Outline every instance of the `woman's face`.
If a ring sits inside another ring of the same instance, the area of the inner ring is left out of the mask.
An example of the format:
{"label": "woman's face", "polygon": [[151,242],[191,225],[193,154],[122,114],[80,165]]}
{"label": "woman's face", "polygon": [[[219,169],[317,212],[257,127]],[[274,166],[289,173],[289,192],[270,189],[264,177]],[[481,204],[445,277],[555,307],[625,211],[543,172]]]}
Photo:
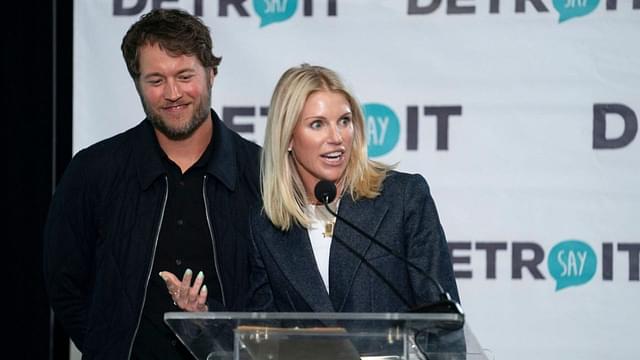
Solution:
{"label": "woman's face", "polygon": [[314,188],[319,180],[328,180],[336,183],[343,176],[351,154],[354,130],[352,119],[351,106],[343,94],[324,90],[314,92],[307,98],[293,133],[289,146],[292,151],[296,168],[301,178],[308,196],[313,200]]}

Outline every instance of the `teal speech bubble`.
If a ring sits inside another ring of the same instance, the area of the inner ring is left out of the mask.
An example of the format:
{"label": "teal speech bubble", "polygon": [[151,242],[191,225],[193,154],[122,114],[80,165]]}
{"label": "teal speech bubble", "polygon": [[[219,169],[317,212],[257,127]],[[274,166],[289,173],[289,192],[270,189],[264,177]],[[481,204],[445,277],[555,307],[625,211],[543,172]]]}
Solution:
{"label": "teal speech bubble", "polygon": [[579,240],[565,240],[555,245],[549,254],[548,259],[548,268],[551,275],[556,281],[556,292],[566,287],[582,285],[592,279],[596,272],[597,262],[596,254],[588,244]]}
{"label": "teal speech bubble", "polygon": [[363,104],[362,109],[364,114],[368,149],[368,156],[375,157],[383,155],[391,151],[398,142],[400,129],[399,120],[395,113],[387,105],[376,103]]}
{"label": "teal speech bubble", "polygon": [[593,11],[598,5],[600,0],[553,0],[553,5],[560,15],[559,20],[560,23],[575,17],[583,16],[587,15]]}
{"label": "teal speech bubble", "polygon": [[253,0],[253,5],[254,9],[261,19],[260,27],[263,27],[272,23],[281,22],[290,18],[296,12],[298,0]]}

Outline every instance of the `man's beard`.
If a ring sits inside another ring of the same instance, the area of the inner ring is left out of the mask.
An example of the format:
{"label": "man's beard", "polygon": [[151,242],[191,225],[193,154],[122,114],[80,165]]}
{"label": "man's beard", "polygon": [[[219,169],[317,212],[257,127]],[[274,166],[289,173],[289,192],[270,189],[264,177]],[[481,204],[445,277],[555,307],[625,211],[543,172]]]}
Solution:
{"label": "man's beard", "polygon": [[198,99],[199,101],[192,103],[196,106],[195,111],[191,119],[184,125],[178,128],[174,127],[170,127],[169,123],[159,114],[153,111],[152,107],[149,106],[142,95],[140,96],[142,101],[143,108],[148,118],[154,127],[168,138],[175,141],[183,140],[190,137],[204,122],[210,114],[211,98],[211,87],[208,87],[206,93]]}

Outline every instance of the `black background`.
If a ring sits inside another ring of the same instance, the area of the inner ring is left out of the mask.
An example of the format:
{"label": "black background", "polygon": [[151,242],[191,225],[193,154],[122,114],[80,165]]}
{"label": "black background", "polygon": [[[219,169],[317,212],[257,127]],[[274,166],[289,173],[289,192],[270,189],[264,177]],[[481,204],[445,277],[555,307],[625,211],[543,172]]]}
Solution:
{"label": "black background", "polygon": [[2,3],[2,81],[3,124],[9,127],[3,134],[8,151],[6,170],[9,179],[5,189],[3,232],[3,249],[9,249],[3,255],[7,270],[2,278],[0,290],[5,300],[2,322],[4,338],[0,357],[6,359],[69,359],[68,340],[51,315],[43,283],[42,268],[42,231],[54,185],[70,159],[72,150],[72,48],[73,0],[55,0],[51,2],[11,1]]}

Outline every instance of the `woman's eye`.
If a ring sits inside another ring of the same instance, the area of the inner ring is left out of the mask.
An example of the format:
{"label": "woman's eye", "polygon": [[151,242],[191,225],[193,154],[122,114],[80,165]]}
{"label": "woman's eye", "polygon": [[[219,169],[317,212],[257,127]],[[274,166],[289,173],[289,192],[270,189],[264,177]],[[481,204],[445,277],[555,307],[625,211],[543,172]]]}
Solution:
{"label": "woman's eye", "polygon": [[321,127],[322,126],[322,122],[318,120],[314,121],[310,124],[310,126],[312,129],[317,129]]}
{"label": "woman's eye", "polygon": [[340,124],[344,126],[349,125],[351,121],[351,118],[349,117],[345,117],[341,119],[340,120]]}

